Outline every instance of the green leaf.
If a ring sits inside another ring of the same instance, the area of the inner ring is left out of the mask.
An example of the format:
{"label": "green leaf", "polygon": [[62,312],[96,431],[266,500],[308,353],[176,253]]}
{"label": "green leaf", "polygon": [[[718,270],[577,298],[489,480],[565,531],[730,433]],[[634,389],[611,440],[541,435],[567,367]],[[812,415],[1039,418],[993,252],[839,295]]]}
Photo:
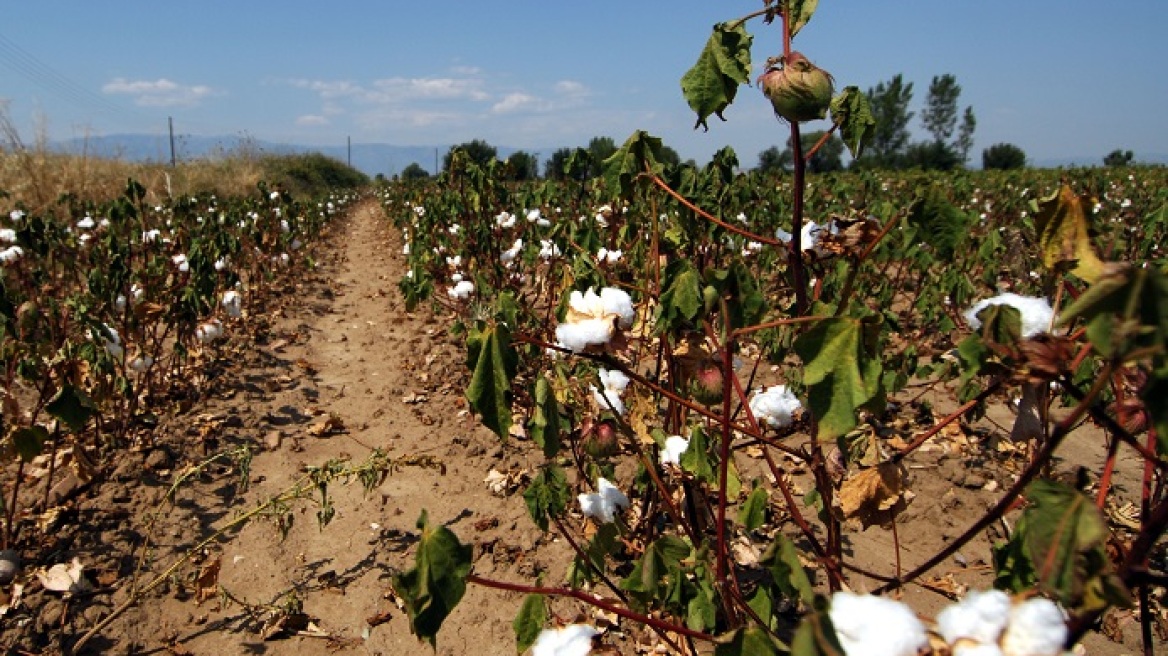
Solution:
{"label": "green leaf", "polygon": [[45,410],[75,433],[82,431],[85,427],[88,421],[96,411],[93,402],[86,393],[71,384],[65,384],[45,406]]}
{"label": "green leaf", "polygon": [[696,425],[691,429],[689,445],[680,457],[679,462],[683,470],[694,475],[697,479],[713,485],[718,485],[718,474],[714,467],[710,457],[707,439],[704,429],[700,425]]}
{"label": "green leaf", "polygon": [[[688,543],[676,536],[664,536],[652,543],[637,562],[629,576],[621,582],[620,587],[632,593],[641,601],[646,602],[657,597],[662,588],[662,580],[670,570],[679,571],[681,561],[692,553]],[[675,576],[672,583],[680,583],[680,577]]]}
{"label": "green leaf", "polygon": [[606,572],[606,557],[616,548],[619,532],[616,523],[608,523],[600,525],[584,551],[585,555],[594,567],[589,567],[578,554],[574,560],[567,577],[573,587],[578,587],[582,582],[595,580],[595,571]]}
{"label": "green leaf", "polygon": [[558,402],[547,378],[543,376],[538,376],[533,394],[534,404],[533,413],[529,429],[532,440],[542,449],[546,458],[554,458],[561,446],[561,436],[562,426]]}
{"label": "green leaf", "polygon": [[720,23],[713,26],[713,31],[695,65],[684,74],[681,80],[681,87],[688,104],[698,115],[694,128],[701,127],[708,130],[707,118],[712,114],[723,120],[722,112],[734,101],[739,85],[749,82],[751,67],[750,50],[753,38],[745,29],[742,23]]}
{"label": "green leaf", "polygon": [[829,614],[830,605],[827,599],[820,595],[815,598],[813,603],[814,611],[805,615],[796,629],[792,642],[790,652],[791,656],[843,656],[845,652],[840,644]]}
{"label": "green leaf", "polygon": [[1084,205],[1091,203],[1090,199],[1076,195],[1069,185],[1064,184],[1055,194],[1038,202],[1034,220],[1039,236],[1039,243],[1044,266],[1057,270],[1069,265],[1073,274],[1090,283],[1096,282],[1103,273],[1104,264],[1097,255],[1090,239],[1091,225]]}
{"label": "green leaf", "polygon": [[413,568],[392,578],[394,589],[405,605],[410,622],[411,632],[421,640],[425,640],[436,648],[436,635],[446,617],[451,613],[465,593],[466,579],[472,567],[473,546],[461,544],[456,536],[443,525],[434,526],[429,523],[427,513],[423,509],[416,526],[422,531]]}
{"label": "green leaf", "polygon": [[1052,594],[1066,607],[1081,612],[1099,611],[1112,605],[1129,606],[1131,602],[1122,583],[1114,573],[1106,551],[1107,527],[1102,515],[1089,498],[1074,488],[1058,482],[1044,479],[1035,481],[1027,489],[1026,496],[1032,505],[1025,511],[1026,529],[1024,537],[1027,556],[1033,566],[1040,588]]}
{"label": "green leaf", "polygon": [[20,458],[25,462],[29,462],[42,453],[44,443],[49,437],[48,431],[43,426],[36,425],[17,429],[12,432],[11,437],[14,446]]}
{"label": "green leaf", "polygon": [[803,27],[808,23],[816,9],[818,4],[817,0],[784,0],[783,3],[788,16],[788,28],[791,38],[794,38]]}
{"label": "green leaf", "polygon": [[523,653],[535,642],[544,625],[548,620],[546,597],[541,594],[529,594],[524,599],[519,611],[512,624],[516,634],[517,653]]}
{"label": "green leaf", "polygon": [[661,163],[663,143],[660,138],[654,137],[642,130],[636,130],[620,148],[602,162],[603,173],[607,186],[612,189],[619,189],[622,196],[631,197],[635,180],[644,173],[650,172],[658,176],[664,175],[665,166]]}
{"label": "green leaf", "polygon": [[841,137],[854,159],[860,157],[864,146],[869,142],[877,127],[877,123],[871,111],[868,96],[855,86],[848,86],[832,99],[830,106],[832,122],[839,127]]}
{"label": "green leaf", "polygon": [[738,521],[749,531],[753,531],[760,527],[765,522],[766,512],[768,504],[768,495],[766,489],[762,487],[756,487],[751,493],[744,504],[740,507],[738,515]]}
{"label": "green leaf", "polygon": [[789,598],[798,598],[810,607],[814,603],[815,591],[811,579],[799,559],[799,550],[791,540],[780,532],[759,561],[768,570],[772,582],[780,592]]}
{"label": "green leaf", "polygon": [[834,440],[850,431],[856,424],[856,412],[861,409],[876,411],[883,407],[882,367],[876,356],[880,317],[875,315],[864,319],[830,318],[819,322],[795,341],[794,349],[804,363],[804,381],[808,390],[808,404],[818,423],[818,438],[825,441]]}
{"label": "green leaf", "polygon": [[472,408],[480,414],[482,423],[501,438],[506,439],[511,423],[511,382],[517,371],[517,356],[512,346],[508,326],[501,324],[491,326],[479,325],[472,328],[467,336],[468,364],[473,373],[466,394]]}
{"label": "green leaf", "polygon": [[705,282],[714,288],[719,298],[724,297],[726,301],[725,305],[729,315],[726,322],[731,330],[760,323],[765,310],[765,297],[761,292],[751,269],[737,256],[727,269],[708,269],[705,274]]}
{"label": "green leaf", "polygon": [[695,321],[704,307],[701,274],[688,259],[680,258],[669,263],[664,274],[663,289],[659,301],[655,323],[659,332],[672,333]]}
{"label": "green leaf", "polygon": [[561,516],[567,507],[569,496],[567,479],[562,469],[556,465],[552,464],[540,470],[532,479],[523,495],[530,515],[535,523],[543,530],[548,531],[548,518]]}
{"label": "green leaf", "polygon": [[757,627],[739,629],[728,635],[719,636],[714,652],[715,656],[779,656],[786,653],[786,647],[777,644],[765,630]]}
{"label": "green leaf", "polygon": [[950,202],[944,191],[938,185],[930,185],[913,204],[907,217],[908,223],[919,228],[921,239],[932,246],[938,258],[947,260],[951,258],[968,234],[967,226],[970,218]]}

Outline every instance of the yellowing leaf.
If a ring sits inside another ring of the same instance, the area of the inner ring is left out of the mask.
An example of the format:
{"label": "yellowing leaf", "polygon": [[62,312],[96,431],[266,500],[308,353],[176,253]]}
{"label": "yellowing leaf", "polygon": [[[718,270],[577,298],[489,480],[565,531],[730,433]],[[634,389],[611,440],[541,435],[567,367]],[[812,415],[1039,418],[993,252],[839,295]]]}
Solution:
{"label": "yellowing leaf", "polygon": [[1090,222],[1083,205],[1090,200],[1075,194],[1068,185],[1063,185],[1056,194],[1038,202],[1038,212],[1034,215],[1044,265],[1053,268],[1073,263],[1072,273],[1090,283],[1096,282],[1104,271],[1104,263],[1096,254],[1090,240]]}

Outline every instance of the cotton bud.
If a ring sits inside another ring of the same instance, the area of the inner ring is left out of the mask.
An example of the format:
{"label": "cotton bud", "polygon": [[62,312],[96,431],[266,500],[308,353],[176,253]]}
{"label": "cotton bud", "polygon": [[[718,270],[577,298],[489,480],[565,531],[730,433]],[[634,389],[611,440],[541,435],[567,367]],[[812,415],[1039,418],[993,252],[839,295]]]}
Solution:
{"label": "cotton bud", "polygon": [[724,378],[721,368],[715,361],[710,360],[700,364],[695,370],[689,383],[689,390],[694,399],[705,405],[712,405],[722,403],[723,397]]}
{"label": "cotton bud", "polygon": [[775,113],[790,122],[801,122],[825,118],[834,92],[832,75],[817,67],[800,53],[792,51],[785,59],[781,68],[772,67],[759,77],[758,82],[764,94],[772,103]]}
{"label": "cotton bud", "polygon": [[613,456],[620,452],[619,437],[615,423],[611,420],[603,420],[594,427],[592,433],[585,439],[583,444],[585,452],[595,458],[600,458]]}

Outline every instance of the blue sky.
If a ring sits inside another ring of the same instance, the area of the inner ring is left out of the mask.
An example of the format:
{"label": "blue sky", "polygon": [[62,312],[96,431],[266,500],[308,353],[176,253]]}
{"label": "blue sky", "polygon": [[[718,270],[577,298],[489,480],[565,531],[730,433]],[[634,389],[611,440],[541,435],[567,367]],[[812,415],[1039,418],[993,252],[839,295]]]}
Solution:
{"label": "blue sky", "polygon": [[[96,2],[40,0],[6,3],[0,30],[0,95],[25,139],[31,140],[39,120],[53,139],[122,133],[165,134],[168,115],[181,135],[246,135],[265,140],[316,145],[375,142],[399,145],[444,145],[482,138],[494,145],[540,151],[585,144],[593,136],[611,136],[618,144],[638,128],[660,137],[685,157],[704,162],[720,147],[732,145],[745,167],[755,166],[760,150],[783,143],[787,134],[756,87],[742,87],[725,123],[711,119],[709,132],[693,131],[694,117],[681,94],[678,80],[697,58],[714,23],[737,18],[762,6],[758,0],[432,2],[308,2],[302,1]],[[1108,3],[1071,0],[822,0],[815,16],[794,45],[843,84],[866,89],[901,72],[914,86],[914,110],[921,108],[932,76],[952,72],[962,86],[961,105],[972,105],[978,120],[972,163],[979,163],[981,149],[998,142],[1015,143],[1036,161],[1068,159],[1095,164],[1113,148],[1133,149],[1137,157],[1168,154],[1168,77],[1162,71],[1168,59],[1168,1],[1130,0]],[[755,67],[782,49],[778,27],[751,21]]]}

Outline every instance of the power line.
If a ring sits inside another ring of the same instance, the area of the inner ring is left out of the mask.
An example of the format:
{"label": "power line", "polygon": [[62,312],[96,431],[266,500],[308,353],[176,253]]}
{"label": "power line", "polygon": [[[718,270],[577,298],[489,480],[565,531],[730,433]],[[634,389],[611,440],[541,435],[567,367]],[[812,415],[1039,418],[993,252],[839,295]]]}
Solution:
{"label": "power line", "polygon": [[126,108],[113,103],[107,99],[77,84],[20,47],[5,36],[0,33],[0,60],[30,81],[65,100],[103,113],[119,115],[126,113]]}

